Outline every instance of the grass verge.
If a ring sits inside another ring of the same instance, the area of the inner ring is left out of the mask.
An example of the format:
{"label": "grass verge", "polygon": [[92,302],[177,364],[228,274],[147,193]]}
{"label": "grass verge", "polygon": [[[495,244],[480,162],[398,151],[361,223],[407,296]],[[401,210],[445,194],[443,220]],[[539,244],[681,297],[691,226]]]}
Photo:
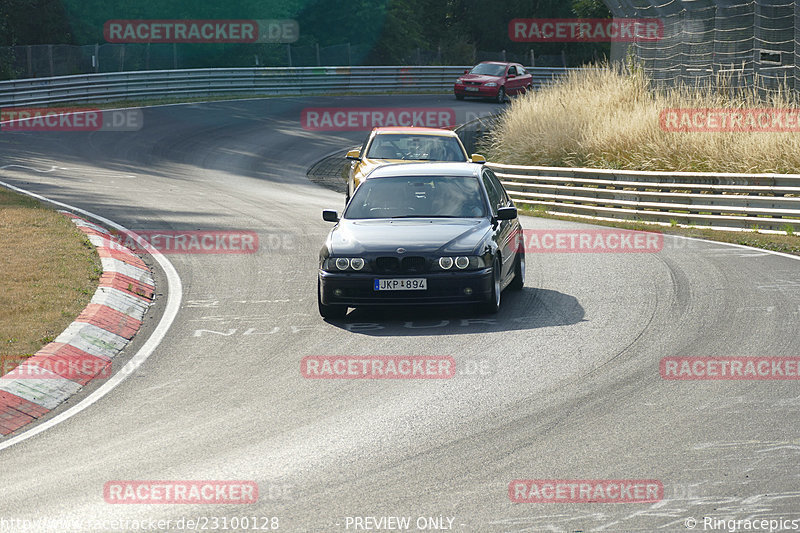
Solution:
{"label": "grass verge", "polygon": [[68,218],[28,197],[0,188],[0,291],[2,303],[0,309],[0,374],[7,372],[21,360],[34,353],[61,333],[86,306],[97,288],[102,266],[96,251],[87,238]]}

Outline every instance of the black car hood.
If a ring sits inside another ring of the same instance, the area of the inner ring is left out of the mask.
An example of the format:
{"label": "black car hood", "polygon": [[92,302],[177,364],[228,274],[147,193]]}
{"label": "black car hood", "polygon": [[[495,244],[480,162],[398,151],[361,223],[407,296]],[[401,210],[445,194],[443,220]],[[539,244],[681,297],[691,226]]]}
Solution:
{"label": "black car hood", "polygon": [[328,245],[332,254],[338,255],[384,253],[397,253],[397,248],[404,248],[408,253],[425,254],[442,253],[481,254],[484,250],[477,250],[487,231],[491,231],[491,223],[486,219],[420,219],[341,220],[329,236]]}

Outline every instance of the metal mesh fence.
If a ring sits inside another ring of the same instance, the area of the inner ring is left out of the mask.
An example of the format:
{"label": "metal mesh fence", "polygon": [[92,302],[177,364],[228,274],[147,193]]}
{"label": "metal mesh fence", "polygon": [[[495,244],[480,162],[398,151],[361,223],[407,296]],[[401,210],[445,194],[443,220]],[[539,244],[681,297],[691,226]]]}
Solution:
{"label": "metal mesh fence", "polygon": [[632,55],[656,83],[671,85],[680,84],[714,84],[722,80],[734,86],[751,85],[757,81],[760,87],[775,88],[785,82],[789,88],[800,90],[800,37],[797,32],[800,22],[800,6],[796,1],[778,0],[605,0],[614,16],[620,18],[656,18],[662,20],[664,27],[663,38],[657,41],[639,41],[629,44],[615,43],[612,47],[612,58],[621,59],[627,55]]}

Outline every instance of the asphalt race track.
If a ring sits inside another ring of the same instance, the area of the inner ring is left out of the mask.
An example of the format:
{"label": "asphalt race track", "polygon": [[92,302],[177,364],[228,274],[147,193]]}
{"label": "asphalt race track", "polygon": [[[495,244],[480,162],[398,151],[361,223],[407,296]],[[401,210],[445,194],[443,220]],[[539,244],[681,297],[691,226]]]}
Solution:
{"label": "asphalt race track", "polygon": [[[0,519],[68,518],[85,522],[78,530],[90,531],[90,521],[227,517],[278,517],[280,532],[356,531],[354,517],[411,517],[411,531],[448,527],[459,532],[544,531],[687,531],[686,519],[720,518],[800,519],[799,381],[675,381],[661,379],[658,362],[666,356],[797,356],[800,343],[800,261],[747,248],[667,237],[662,252],[630,254],[568,253],[528,254],[526,288],[520,293],[506,293],[497,317],[475,315],[467,310],[354,311],[345,322],[323,322],[316,309],[317,253],[331,225],[321,220],[322,208],[342,208],[343,196],[308,182],[305,171],[320,158],[361,142],[365,132],[311,132],[299,127],[304,107],[453,107],[458,117],[494,110],[495,103],[456,102],[451,96],[285,98],[145,108],[143,129],[136,132],[0,133],[0,180],[107,217],[133,230],[251,230],[260,234],[260,251],[249,255],[169,255],[184,285],[181,308],[164,341],[138,371],[89,408],[38,435],[0,451]],[[300,360],[309,355],[445,355],[456,359],[457,376],[446,380],[314,380],[301,377]],[[104,502],[103,486],[112,480],[254,480],[260,488],[258,503],[243,505],[115,505]],[[514,479],[660,479],[665,497],[657,503],[511,503],[508,484]],[[161,300],[126,353],[129,358],[158,322],[167,288],[163,272],[155,272]],[[591,226],[524,217],[525,229]],[[98,387],[94,384],[59,410],[74,405]]]}

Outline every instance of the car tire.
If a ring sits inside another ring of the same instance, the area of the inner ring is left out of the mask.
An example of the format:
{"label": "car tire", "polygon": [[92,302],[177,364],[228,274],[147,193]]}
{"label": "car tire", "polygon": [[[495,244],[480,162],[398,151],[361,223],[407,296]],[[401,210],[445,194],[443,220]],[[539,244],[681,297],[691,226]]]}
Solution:
{"label": "car tire", "polygon": [[482,311],[487,314],[495,314],[499,311],[501,296],[501,281],[500,277],[501,271],[501,263],[499,257],[495,257],[493,264],[492,275],[491,282],[492,280],[492,288],[489,299],[482,305]]}
{"label": "car tire", "polygon": [[499,87],[498,92],[496,99],[497,103],[505,103],[506,99],[506,95],[504,87]]}
{"label": "car tire", "polygon": [[455,94],[456,99],[459,100],[464,100],[465,96],[462,94]]}
{"label": "car tire", "polygon": [[524,251],[520,250],[517,254],[517,257],[515,263],[514,278],[509,285],[509,289],[516,291],[522,290],[524,286],[525,276],[525,256]]}
{"label": "car tire", "polygon": [[321,316],[327,319],[340,319],[345,317],[348,310],[348,306],[336,305],[327,305],[322,303],[321,296],[321,287],[318,279],[318,309]]}

